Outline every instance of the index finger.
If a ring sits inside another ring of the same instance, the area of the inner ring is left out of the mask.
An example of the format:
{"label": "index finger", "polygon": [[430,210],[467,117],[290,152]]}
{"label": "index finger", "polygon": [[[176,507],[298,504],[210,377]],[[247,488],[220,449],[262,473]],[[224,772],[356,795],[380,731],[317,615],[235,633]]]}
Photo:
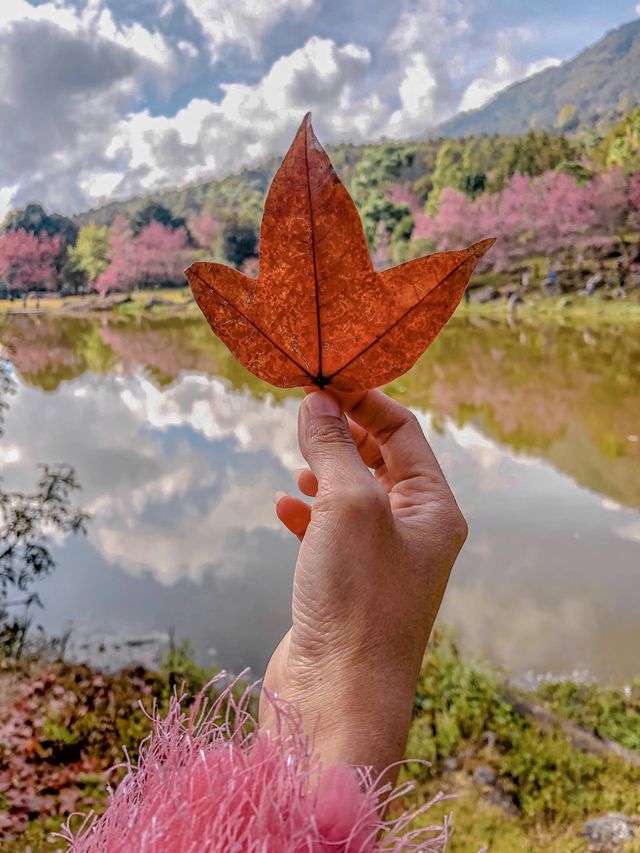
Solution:
{"label": "index finger", "polygon": [[444,476],[415,415],[408,409],[379,390],[370,390],[364,394],[352,395],[336,395],[351,419],[365,429],[378,442],[388,471],[394,481],[398,482],[417,477],[425,477],[438,482],[444,481]]}

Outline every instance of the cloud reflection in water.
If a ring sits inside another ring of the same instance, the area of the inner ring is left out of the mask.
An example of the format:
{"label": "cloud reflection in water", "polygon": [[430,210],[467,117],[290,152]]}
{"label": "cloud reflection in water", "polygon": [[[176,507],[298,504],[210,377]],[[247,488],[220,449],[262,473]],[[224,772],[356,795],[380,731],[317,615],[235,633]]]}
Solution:
{"label": "cloud reflection in water", "polygon": [[[69,620],[133,634],[173,627],[178,637],[189,637],[202,654],[215,647],[222,663],[237,667],[249,662],[259,673],[289,618],[289,585],[298,543],[280,529],[273,510],[272,492],[291,487],[289,471],[302,463],[296,440],[297,399],[260,400],[200,374],[185,374],[162,390],[143,375],[98,377],[86,373],[47,395],[23,384],[6,421],[11,450],[0,461],[8,485],[27,485],[33,472],[25,469],[24,460],[65,460],[74,464],[84,488],[83,502],[93,514],[87,543],[66,543],[57,575],[42,584],[46,622],[57,629]],[[470,538],[457,565],[445,601],[443,617],[460,629],[464,642],[510,668],[565,671],[586,667],[598,675],[631,675],[637,670],[638,624],[637,562],[637,512],[620,506],[616,512],[547,463],[514,453],[483,436],[472,424],[461,428],[447,421],[438,432],[427,413],[418,413],[470,524]]]}

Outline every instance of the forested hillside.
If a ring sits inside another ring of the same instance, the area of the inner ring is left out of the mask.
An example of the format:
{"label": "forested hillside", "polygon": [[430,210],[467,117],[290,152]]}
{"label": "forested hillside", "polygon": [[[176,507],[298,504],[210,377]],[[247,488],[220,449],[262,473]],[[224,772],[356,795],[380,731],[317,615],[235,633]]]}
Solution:
{"label": "forested hillside", "polygon": [[[376,267],[383,268],[432,251],[460,246],[491,234],[499,238],[486,263],[497,272],[519,268],[542,255],[550,259],[569,249],[576,255],[617,255],[629,270],[635,262],[640,216],[640,111],[638,107],[604,135],[591,132],[568,134],[532,130],[521,136],[478,135],[466,138],[334,147],[328,152],[358,206]],[[71,220],[33,205],[8,215],[0,231],[0,282],[12,292],[33,289],[109,291],[183,282],[182,269],[196,257],[227,262],[253,275],[257,268],[259,227],[265,195],[279,161],[275,160],[226,178],[123,202],[112,203]]]}
{"label": "forested hillside", "polygon": [[636,20],[608,33],[594,45],[586,49],[571,61],[542,71],[500,93],[488,104],[481,109],[459,115],[440,127],[442,135],[457,136],[484,133],[519,134],[531,128],[570,130],[607,127],[640,102],[640,20]]}

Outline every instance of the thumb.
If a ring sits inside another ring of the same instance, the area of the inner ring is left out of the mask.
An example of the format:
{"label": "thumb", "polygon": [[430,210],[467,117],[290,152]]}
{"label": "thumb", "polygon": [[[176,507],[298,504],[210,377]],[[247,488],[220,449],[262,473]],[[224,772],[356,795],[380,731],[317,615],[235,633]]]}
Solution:
{"label": "thumb", "polygon": [[342,413],[339,402],[330,394],[323,391],[316,391],[306,397],[300,408],[298,424],[298,436],[301,451],[318,481],[320,489],[333,487],[337,482],[353,481],[368,473],[360,457],[345,417]]}

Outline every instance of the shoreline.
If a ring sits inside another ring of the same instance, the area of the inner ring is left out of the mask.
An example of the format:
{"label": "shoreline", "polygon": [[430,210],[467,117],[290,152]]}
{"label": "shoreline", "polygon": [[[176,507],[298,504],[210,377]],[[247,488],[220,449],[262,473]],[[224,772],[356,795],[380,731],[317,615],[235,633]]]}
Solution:
{"label": "shoreline", "polygon": [[[504,295],[484,302],[461,302],[454,313],[454,317],[484,317],[516,322],[520,320],[539,320],[562,322],[566,320],[584,320],[589,322],[640,323],[640,290],[634,288],[623,298],[615,298],[607,292],[590,296],[573,293],[551,296],[536,291],[525,297],[525,302],[511,307]],[[43,316],[48,315],[80,317],[109,314],[158,316],[181,313],[198,314],[197,306],[187,287],[156,290],[142,290],[132,294],[116,294],[106,297],[81,295],[64,297],[43,297],[36,308],[32,296],[24,308],[21,300],[0,300],[0,318],[6,319],[15,316]]]}
{"label": "shoreline", "polygon": [[[413,721],[401,781],[412,781],[416,788],[402,799],[403,809],[423,804],[441,790],[456,797],[431,809],[424,817],[430,824],[452,813],[454,830],[448,851],[461,853],[484,846],[494,851],[585,851],[594,849],[583,836],[587,822],[612,812],[623,813],[631,828],[640,808],[640,676],[621,689],[580,684],[570,680],[543,684],[533,691],[515,690],[505,673],[461,653],[453,635],[444,628],[435,635],[427,653],[416,692]],[[160,715],[165,713],[173,687],[182,685],[191,698],[208,682],[214,671],[197,667],[187,645],[173,647],[151,667],[133,666],[110,673],[87,664],[48,660],[37,655],[14,663],[0,657],[1,712],[5,723],[0,729],[0,838],[17,851],[59,851],[59,843],[51,837],[70,813],[105,810],[107,771],[121,760],[124,745],[134,757],[141,740],[150,732],[150,722],[138,703],[149,710],[156,700]],[[28,725],[20,727],[12,724],[22,719],[28,706]]]}

